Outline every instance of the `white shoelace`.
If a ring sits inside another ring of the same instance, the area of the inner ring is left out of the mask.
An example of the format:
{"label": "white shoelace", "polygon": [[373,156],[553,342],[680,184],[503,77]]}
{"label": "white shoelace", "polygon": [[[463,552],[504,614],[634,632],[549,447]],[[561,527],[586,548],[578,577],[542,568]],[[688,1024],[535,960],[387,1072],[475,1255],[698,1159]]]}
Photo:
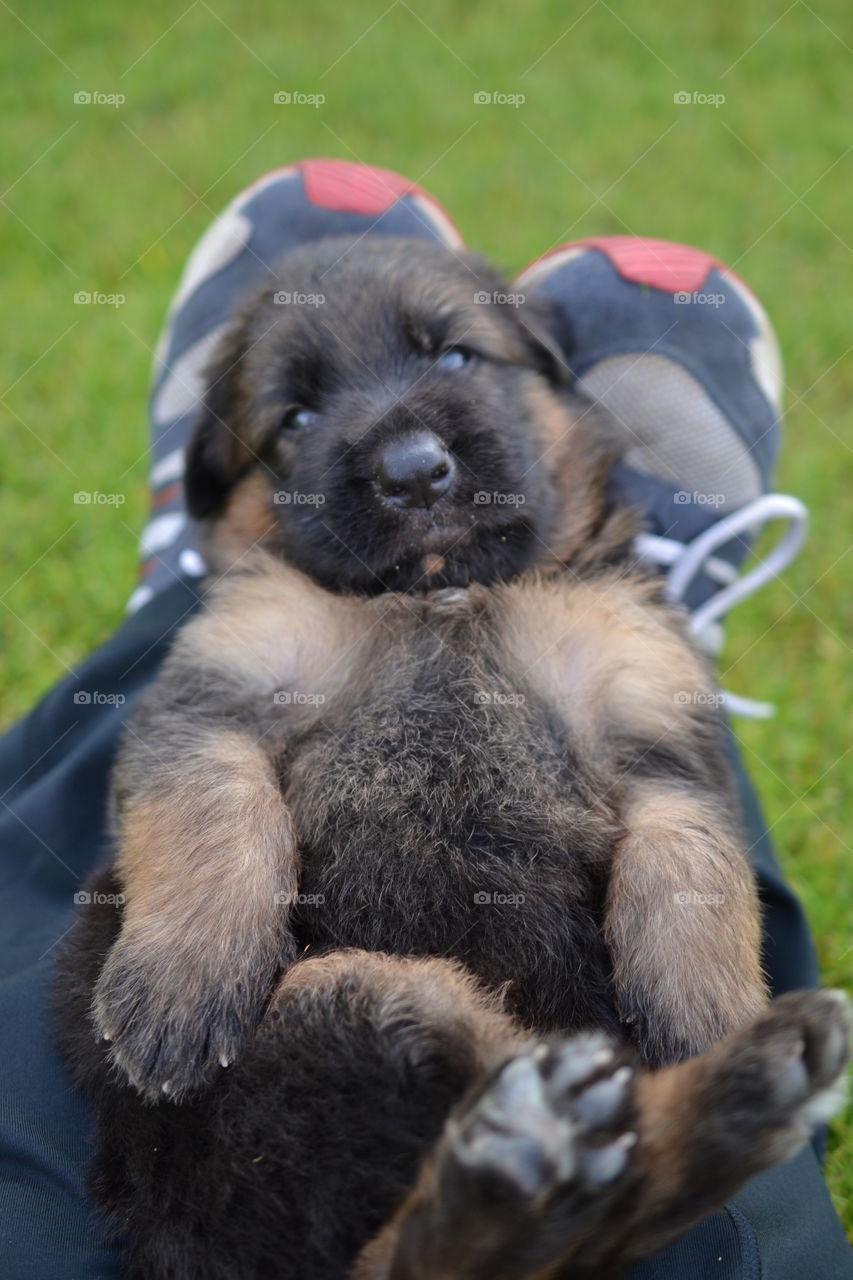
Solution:
{"label": "white shoelace", "polygon": [[[798,554],[805,538],[808,516],[805,505],[792,495],[766,494],[725,516],[688,543],[649,533],[639,534],[634,545],[642,562],[668,570],[665,589],[668,600],[682,606],[688,588],[698,573],[703,572],[722,588],[691,614],[689,628],[702,648],[716,656],[723,643],[722,616],[736,604],[782,573]],[[785,520],[786,525],[777,543],[745,575],[713,552],[745,530],[753,534],[768,522],[777,519]],[[776,712],[773,704],[750,699],[724,691],[722,695],[725,706],[731,712],[752,718],[768,718]]]}

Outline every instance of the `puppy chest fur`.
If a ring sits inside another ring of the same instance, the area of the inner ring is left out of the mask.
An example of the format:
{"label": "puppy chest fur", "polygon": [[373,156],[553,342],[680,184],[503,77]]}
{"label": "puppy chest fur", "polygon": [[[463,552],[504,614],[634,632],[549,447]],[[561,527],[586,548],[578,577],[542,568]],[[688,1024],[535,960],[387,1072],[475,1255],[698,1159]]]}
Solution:
{"label": "puppy chest fur", "polygon": [[[213,597],[209,613],[187,629],[175,662],[177,682],[186,690],[187,667],[209,692],[221,667],[240,674],[242,693],[231,713],[260,733],[277,764],[284,799],[293,821],[300,865],[298,892],[290,922],[299,948],[347,945],[402,954],[441,954],[459,958],[493,987],[507,984],[509,1002],[526,1021],[561,1027],[614,1020],[609,961],[603,939],[603,906],[612,852],[622,832],[611,775],[610,729],[627,721],[625,708],[639,664],[648,669],[647,683],[686,680],[685,665],[699,667],[662,621],[649,620],[645,584],[602,577],[592,582],[528,575],[509,587],[439,591],[430,598],[392,597],[363,601],[328,593],[290,569],[264,557],[262,570],[235,581]],[[648,731],[660,737],[675,704],[667,688],[657,687],[658,718]],[[671,640],[657,667],[645,656],[645,643],[661,645],[661,637]],[[642,618],[647,636],[638,635],[635,614]]]}
{"label": "puppy chest fur", "polygon": [[617,825],[588,762],[579,759],[567,727],[519,670],[502,661],[499,646],[489,642],[490,618],[445,621],[426,614],[416,620],[403,605],[399,634],[355,707],[343,696],[292,744],[285,771],[285,799],[299,834],[302,899],[293,922],[300,943],[346,945],[403,954],[437,954],[457,957],[492,986],[508,983],[508,1001],[527,1021],[567,1027],[598,1017],[609,1022],[608,965],[600,933],[607,862]]}

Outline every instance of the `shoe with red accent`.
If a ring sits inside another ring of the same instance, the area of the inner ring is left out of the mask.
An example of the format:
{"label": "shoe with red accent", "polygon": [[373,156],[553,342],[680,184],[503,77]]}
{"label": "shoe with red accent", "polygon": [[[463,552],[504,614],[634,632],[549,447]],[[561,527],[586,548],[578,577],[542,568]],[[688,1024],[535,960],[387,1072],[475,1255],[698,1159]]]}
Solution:
{"label": "shoe with red accent", "polygon": [[[729,608],[785,568],[800,548],[805,532],[806,511],[799,499],[769,492],[780,436],[782,365],[777,341],[765,311],[743,281],[714,256],[695,248],[654,239],[621,236],[592,238],[561,246],[528,266],[515,281],[520,292],[552,298],[560,307],[574,340],[566,354],[580,390],[602,407],[624,444],[624,459],[615,470],[614,481],[621,495],[646,513],[646,531],[637,542],[640,555],[666,571],[669,598],[691,610],[690,624],[698,640],[713,653],[721,643],[720,619]],[[757,530],[774,518],[786,522],[777,546],[742,577],[738,572]],[[731,709],[754,715],[769,715],[773,708],[726,694]]]}

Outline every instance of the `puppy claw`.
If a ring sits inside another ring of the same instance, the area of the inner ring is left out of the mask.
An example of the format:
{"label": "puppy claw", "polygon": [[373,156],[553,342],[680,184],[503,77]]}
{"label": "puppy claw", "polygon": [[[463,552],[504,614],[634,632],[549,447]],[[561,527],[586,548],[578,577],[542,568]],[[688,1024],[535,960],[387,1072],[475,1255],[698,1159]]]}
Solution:
{"label": "puppy claw", "polygon": [[600,1037],[579,1036],[574,1040],[568,1042],[557,1052],[550,1053],[551,1065],[548,1075],[550,1087],[560,1092],[574,1088],[589,1080],[614,1061],[614,1051],[609,1046],[600,1044]]}
{"label": "puppy claw", "polygon": [[227,980],[214,972],[190,986],[181,984],[179,975],[191,966],[183,966],[164,945],[162,958],[119,937],[108,957],[97,984],[93,1009],[94,1026],[102,1043],[109,1044],[109,1059],[127,1081],[152,1103],[166,1097],[179,1102],[212,1082],[216,1071],[229,1067],[260,1019],[265,985],[230,972]]}
{"label": "puppy claw", "polygon": [[637,1135],[632,1132],[627,1132],[611,1143],[603,1147],[592,1149],[583,1157],[583,1176],[586,1183],[594,1187],[604,1187],[618,1178],[625,1170],[631,1151],[637,1142]]}
{"label": "puppy claw", "polygon": [[786,1057],[776,1085],[776,1098],[781,1106],[793,1106],[805,1101],[809,1091],[809,1078],[803,1058],[804,1045],[800,1042]]}
{"label": "puppy claw", "polygon": [[590,1086],[581,1093],[574,1106],[574,1110],[579,1119],[590,1127],[601,1127],[612,1122],[625,1105],[626,1091],[633,1074],[630,1066],[622,1066],[610,1077]]}

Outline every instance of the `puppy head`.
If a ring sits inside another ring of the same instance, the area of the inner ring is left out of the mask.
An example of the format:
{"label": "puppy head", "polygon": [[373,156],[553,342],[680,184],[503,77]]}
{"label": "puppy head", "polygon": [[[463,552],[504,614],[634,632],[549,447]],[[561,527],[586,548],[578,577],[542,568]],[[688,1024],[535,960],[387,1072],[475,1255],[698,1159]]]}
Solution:
{"label": "puppy head", "polygon": [[561,351],[567,336],[553,332],[556,318],[543,304],[523,301],[481,260],[423,242],[376,237],[365,241],[323,239],[285,258],[266,287],[245,305],[215,357],[202,415],[187,455],[186,488],[190,512],[208,525],[207,551],[219,566],[254,541],[276,552],[332,589],[365,593],[420,590],[507,579],[530,565],[563,555],[566,539],[587,536],[599,513],[601,454],[571,417],[564,389],[569,377]]}

